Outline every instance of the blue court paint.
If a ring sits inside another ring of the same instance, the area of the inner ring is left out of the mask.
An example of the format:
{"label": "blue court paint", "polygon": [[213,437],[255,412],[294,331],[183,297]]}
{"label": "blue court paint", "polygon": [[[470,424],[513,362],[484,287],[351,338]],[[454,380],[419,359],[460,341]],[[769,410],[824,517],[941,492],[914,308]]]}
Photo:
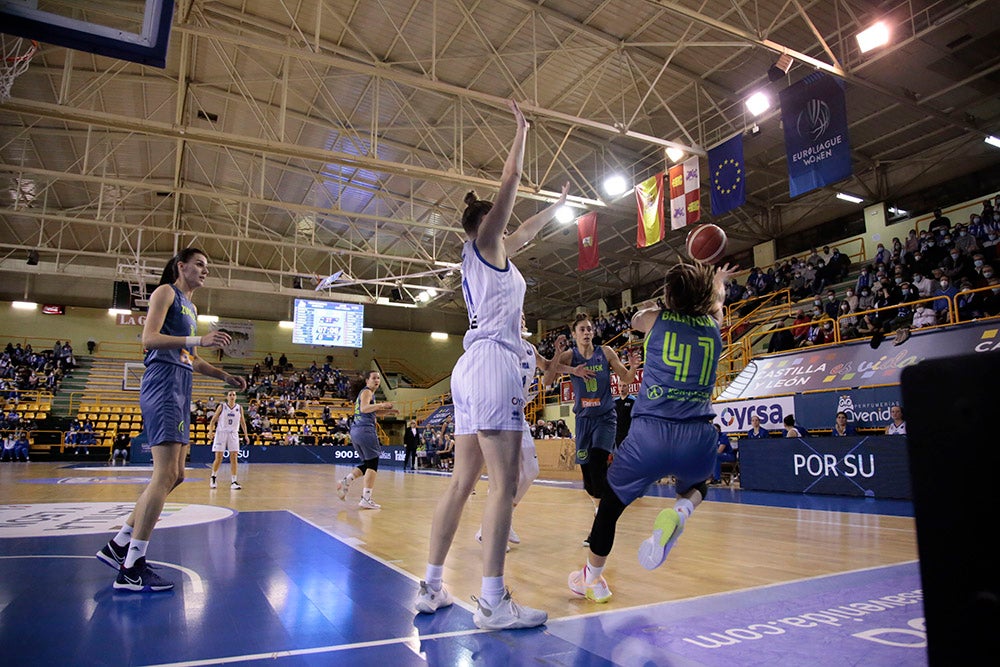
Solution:
{"label": "blue court paint", "polygon": [[[0,644],[6,664],[140,665],[264,664],[271,665],[348,665],[565,664],[596,667],[616,664],[741,665],[749,664],[870,665],[925,665],[917,564],[907,564],[695,599],[553,620],[545,628],[488,634],[474,628],[469,608],[459,604],[432,615],[415,614],[411,606],[417,587],[416,579],[354,548],[288,512],[242,512],[220,521],[157,530],[150,545],[149,559],[189,568],[201,583],[166,564],[159,573],[179,585],[167,594],[117,593],[110,587],[115,573],[92,556],[111,534],[0,539]],[[539,582],[563,593],[564,582]]]}

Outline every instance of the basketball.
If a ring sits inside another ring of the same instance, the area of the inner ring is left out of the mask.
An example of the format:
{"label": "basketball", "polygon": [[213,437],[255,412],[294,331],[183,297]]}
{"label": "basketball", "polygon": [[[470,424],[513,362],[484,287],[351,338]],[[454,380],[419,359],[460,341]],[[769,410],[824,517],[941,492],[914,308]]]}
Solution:
{"label": "basketball", "polygon": [[713,224],[703,224],[695,227],[687,234],[686,245],[687,253],[693,259],[705,263],[711,264],[721,259],[725,252],[728,238],[722,228]]}

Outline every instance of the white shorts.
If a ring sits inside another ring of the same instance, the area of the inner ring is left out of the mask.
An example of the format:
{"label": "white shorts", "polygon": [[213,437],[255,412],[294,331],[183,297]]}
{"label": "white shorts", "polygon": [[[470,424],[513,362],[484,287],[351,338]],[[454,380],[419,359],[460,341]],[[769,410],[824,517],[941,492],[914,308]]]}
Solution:
{"label": "white shorts", "polygon": [[216,431],[213,441],[212,452],[235,452],[239,450],[239,444],[238,433],[234,431],[230,432],[224,432]]}
{"label": "white shorts", "polygon": [[518,484],[515,493],[514,503],[517,504],[524,496],[538,476],[540,471],[535,443],[529,425],[525,422],[522,437]]}
{"label": "white shorts", "polygon": [[523,429],[524,396],[518,355],[513,351],[493,341],[484,339],[476,342],[458,360],[453,371],[451,385],[454,407],[455,435],[475,434],[479,431],[519,431]]}

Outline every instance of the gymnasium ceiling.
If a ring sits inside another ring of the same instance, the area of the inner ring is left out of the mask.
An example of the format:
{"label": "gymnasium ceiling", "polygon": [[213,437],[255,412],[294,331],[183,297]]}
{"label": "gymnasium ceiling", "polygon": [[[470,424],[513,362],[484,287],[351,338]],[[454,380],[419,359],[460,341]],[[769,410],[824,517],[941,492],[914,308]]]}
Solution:
{"label": "gymnasium ceiling", "polygon": [[[373,325],[461,332],[464,312],[455,264],[460,260],[462,198],[470,188],[491,199],[515,129],[505,99],[518,100],[532,124],[514,225],[550,202],[566,180],[578,211],[597,210],[601,267],[578,273],[575,227],[553,222],[514,259],[528,281],[527,318],[558,319],[632,286],[657,281],[683,244],[682,233],[648,249],[635,249],[635,196],[607,199],[601,184],[609,171],[622,170],[634,183],[665,168],[664,148],[674,143],[698,153],[753,124],[742,103],[756,89],[777,91],[820,67],[845,79],[855,176],[790,201],[780,118],[776,109],[755,120],[760,131],[745,140],[748,204],[715,219],[703,187],[703,217],[726,228],[734,253],[767,239],[788,237],[863,209],[835,198],[836,190],[853,192],[870,203],[899,200],[923,188],[1000,163],[1000,151],[983,143],[985,135],[1000,133],[1000,4],[991,0],[866,2],[846,0],[178,0],[165,70],[44,44],[0,111],[0,298],[108,307],[114,281],[151,279],[176,249],[196,244],[211,256],[214,275],[196,300],[201,308],[221,316],[286,320],[292,297],[315,297],[376,303],[398,287],[407,302],[429,287],[438,293],[420,308],[370,307]],[[854,35],[879,17],[893,25],[893,42],[882,50],[860,55]],[[769,84],[766,72],[782,51],[795,58],[787,77]],[[313,292],[314,280],[341,271],[343,280],[330,292]],[[103,0],[82,5],[128,11],[129,3]],[[24,262],[33,248],[40,253],[37,267]]]}

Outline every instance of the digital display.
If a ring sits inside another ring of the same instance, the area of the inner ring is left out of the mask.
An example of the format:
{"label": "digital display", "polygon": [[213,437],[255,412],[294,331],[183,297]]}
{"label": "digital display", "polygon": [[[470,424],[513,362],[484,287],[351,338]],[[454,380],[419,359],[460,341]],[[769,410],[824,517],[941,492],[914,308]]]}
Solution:
{"label": "digital display", "polygon": [[302,299],[295,299],[293,336],[291,341],[296,344],[349,347],[358,348],[362,347],[363,336],[364,304],[343,303]]}

